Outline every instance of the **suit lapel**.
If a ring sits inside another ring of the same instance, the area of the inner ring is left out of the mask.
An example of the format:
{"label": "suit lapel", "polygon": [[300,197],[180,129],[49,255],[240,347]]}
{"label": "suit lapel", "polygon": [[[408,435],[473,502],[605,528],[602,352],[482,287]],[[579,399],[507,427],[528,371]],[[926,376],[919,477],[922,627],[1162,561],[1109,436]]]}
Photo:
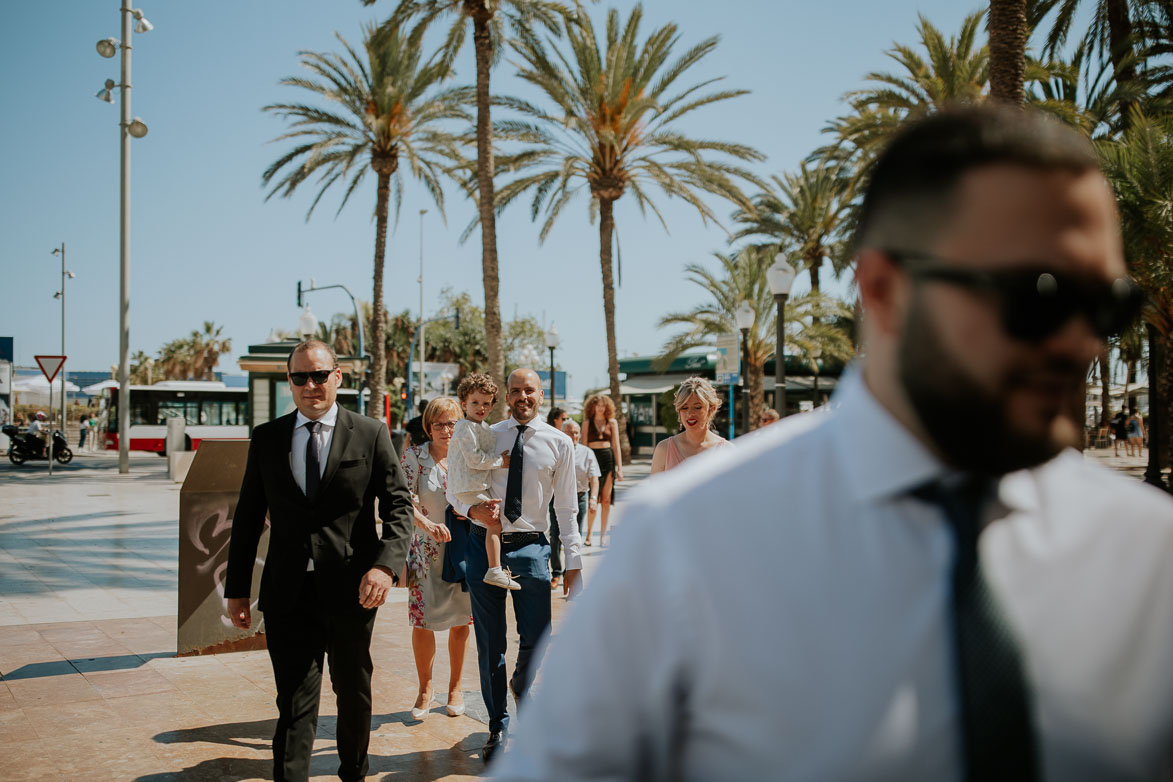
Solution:
{"label": "suit lapel", "polygon": [[333,478],[338,468],[350,439],[354,424],[349,411],[339,406],[334,433],[331,440],[330,447],[318,494],[321,497]]}

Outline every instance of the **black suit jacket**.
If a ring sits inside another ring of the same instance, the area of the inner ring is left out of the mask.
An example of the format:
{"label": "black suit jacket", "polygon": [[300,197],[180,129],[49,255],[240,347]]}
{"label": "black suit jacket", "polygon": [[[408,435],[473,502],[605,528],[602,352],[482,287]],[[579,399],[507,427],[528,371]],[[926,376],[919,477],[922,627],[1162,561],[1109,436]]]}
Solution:
{"label": "black suit jacket", "polygon": [[[311,503],[296,483],[289,463],[296,412],[254,428],[246,468],[232,524],[225,592],[228,598],[250,598],[253,566],[267,513],[270,524],[270,538],[260,588],[260,611],[291,611],[298,598],[311,557],[313,561],[318,599],[331,611],[360,611],[358,592],[360,578],[374,565],[384,566],[399,576],[404,570],[413,523],[411,500],[403,473],[384,423],[340,408],[317,498]],[[378,535],[375,518],[375,499],[383,528]]]}

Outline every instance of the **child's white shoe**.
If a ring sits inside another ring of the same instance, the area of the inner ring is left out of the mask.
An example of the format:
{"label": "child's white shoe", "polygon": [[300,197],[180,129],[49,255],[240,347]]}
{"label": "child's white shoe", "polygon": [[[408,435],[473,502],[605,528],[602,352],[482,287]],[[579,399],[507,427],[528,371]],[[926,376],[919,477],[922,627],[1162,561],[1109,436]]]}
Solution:
{"label": "child's white shoe", "polygon": [[520,590],[520,585],[517,581],[512,579],[511,574],[508,569],[499,568],[490,568],[486,573],[483,579],[484,583],[496,586],[509,590]]}

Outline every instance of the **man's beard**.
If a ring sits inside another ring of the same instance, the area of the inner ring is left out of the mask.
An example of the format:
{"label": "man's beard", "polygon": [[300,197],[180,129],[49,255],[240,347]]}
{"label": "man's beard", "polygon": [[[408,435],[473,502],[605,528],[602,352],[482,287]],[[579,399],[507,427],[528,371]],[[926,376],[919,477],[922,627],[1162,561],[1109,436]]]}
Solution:
{"label": "man's beard", "polygon": [[1086,370],[1063,359],[1055,359],[1052,363],[1009,374],[996,391],[987,390],[965,370],[940,341],[938,331],[920,297],[914,294],[899,351],[899,373],[900,381],[922,426],[948,464],[963,471],[996,476],[1035,466],[1051,459],[1065,448],[1074,445],[1075,426],[1060,414],[1041,434],[1016,430],[1008,412],[1008,394],[1027,372],[1044,371],[1070,379],[1077,389]]}

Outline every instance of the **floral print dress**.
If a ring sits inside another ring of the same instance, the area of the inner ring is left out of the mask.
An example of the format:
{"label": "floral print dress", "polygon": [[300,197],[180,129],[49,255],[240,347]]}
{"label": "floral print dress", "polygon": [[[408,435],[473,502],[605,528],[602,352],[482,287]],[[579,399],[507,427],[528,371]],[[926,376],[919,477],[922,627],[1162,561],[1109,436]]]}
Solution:
{"label": "floral print dress", "polygon": [[[462,591],[460,585],[447,582],[441,578],[445,543],[439,543],[418,528],[414,528],[408,555],[409,619],[411,625],[418,628],[439,631],[471,623],[471,607],[468,593]],[[420,514],[443,525],[447,505],[446,494],[447,473],[431,455],[428,443],[406,449],[401,460],[409,490],[418,498]]]}

